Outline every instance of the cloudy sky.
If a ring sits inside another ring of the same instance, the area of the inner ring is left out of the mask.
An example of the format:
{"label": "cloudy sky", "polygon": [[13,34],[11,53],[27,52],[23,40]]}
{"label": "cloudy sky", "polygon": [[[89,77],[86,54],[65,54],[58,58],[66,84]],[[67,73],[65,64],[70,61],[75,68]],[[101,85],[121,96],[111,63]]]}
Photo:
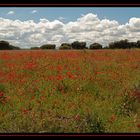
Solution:
{"label": "cloudy sky", "polygon": [[127,39],[131,41],[135,41],[140,40],[140,8],[136,7],[132,8],[132,7],[127,8],[125,7],[111,7],[113,8],[107,7],[56,7],[14,7],[0,7],[0,40],[4,40],[8,41],[12,44],[18,46],[22,48],[28,48],[38,46],[49,43],[56,44],[58,47],[62,43],[66,42],[71,43],[74,41],[87,41],[87,46],[92,43],[96,42],[100,43],[105,47],[109,42],[116,41],[122,39]]}

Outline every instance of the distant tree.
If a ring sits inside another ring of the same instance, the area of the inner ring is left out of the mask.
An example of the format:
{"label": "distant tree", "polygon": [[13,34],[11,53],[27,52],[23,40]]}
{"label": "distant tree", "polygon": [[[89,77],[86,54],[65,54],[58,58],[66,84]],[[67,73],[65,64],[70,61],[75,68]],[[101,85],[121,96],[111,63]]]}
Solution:
{"label": "distant tree", "polygon": [[85,49],[89,49],[86,45],[84,48]]}
{"label": "distant tree", "polygon": [[101,49],[109,49],[109,46],[106,46]]}
{"label": "distant tree", "polygon": [[136,43],[137,48],[140,48],[140,41],[139,39]]}
{"label": "distant tree", "polygon": [[127,39],[123,40],[122,40],[109,43],[109,48],[112,49],[124,49],[131,48],[131,46]]}
{"label": "distant tree", "polygon": [[4,40],[0,41],[0,45],[7,46],[9,46],[9,42],[7,41],[2,41]]}
{"label": "distant tree", "polygon": [[0,41],[0,50],[19,50],[20,48],[16,46],[14,46],[10,44],[8,43],[10,42],[5,41],[1,40],[3,41]]}
{"label": "distant tree", "polygon": [[39,48],[42,49],[55,49],[56,47],[56,45],[54,44],[47,44],[43,45]]}
{"label": "distant tree", "polygon": [[60,47],[58,48],[61,49],[71,49],[72,48],[71,44],[67,43],[62,43]]}
{"label": "distant tree", "polygon": [[34,50],[39,50],[41,48],[37,47],[32,47],[29,49]]}
{"label": "distant tree", "polygon": [[20,47],[15,46],[11,45],[9,45],[11,49],[12,47],[12,50],[20,50]]}
{"label": "distant tree", "polygon": [[109,49],[115,49],[116,47],[115,42],[110,42],[108,46]]}
{"label": "distant tree", "polygon": [[86,46],[86,42],[82,42],[76,41],[71,44],[73,50],[74,49],[86,49],[87,47]]}
{"label": "distant tree", "polygon": [[137,48],[137,42],[129,42],[129,49],[132,48]]}
{"label": "distant tree", "polygon": [[98,43],[94,43],[90,45],[89,49],[102,49],[102,45]]}
{"label": "distant tree", "polygon": [[124,47],[124,49],[131,48],[131,46],[127,39],[123,40],[120,40],[119,45],[121,46],[119,47],[123,49]]}
{"label": "distant tree", "polygon": [[5,41],[1,40],[3,41],[0,41],[0,50],[9,50],[13,48],[9,47],[9,42]]}

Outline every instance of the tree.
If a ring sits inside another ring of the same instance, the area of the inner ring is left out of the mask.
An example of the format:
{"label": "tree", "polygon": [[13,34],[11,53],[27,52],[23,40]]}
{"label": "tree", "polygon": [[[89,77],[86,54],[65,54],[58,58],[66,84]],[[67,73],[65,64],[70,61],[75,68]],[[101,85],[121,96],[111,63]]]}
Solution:
{"label": "tree", "polygon": [[74,49],[86,49],[86,42],[82,42],[76,41],[71,44],[73,50]]}
{"label": "tree", "polygon": [[116,48],[120,49],[124,49],[131,48],[131,46],[127,39],[123,40],[122,40],[109,43],[109,48],[112,49],[118,49]]}
{"label": "tree", "polygon": [[129,45],[129,49],[132,48],[137,48],[137,43],[135,42],[130,42]]}
{"label": "tree", "polygon": [[66,43],[62,43],[60,47],[58,48],[61,49],[71,49],[72,48],[71,44]]}
{"label": "tree", "polygon": [[137,48],[140,48],[140,41],[139,39],[136,43]]}
{"label": "tree", "polygon": [[90,45],[89,49],[102,49],[102,45],[98,43],[94,43]]}
{"label": "tree", "polygon": [[15,46],[11,45],[8,46],[11,48],[13,49],[11,50],[20,50],[20,47]]}
{"label": "tree", "polygon": [[14,46],[10,44],[8,43],[10,42],[5,41],[1,40],[3,41],[0,41],[0,50],[19,50],[20,48],[16,46]]}
{"label": "tree", "polygon": [[34,50],[39,50],[41,48],[37,47],[32,47],[29,49]]}
{"label": "tree", "polygon": [[106,46],[101,49],[109,49],[109,46]]}
{"label": "tree", "polygon": [[123,40],[120,40],[118,43],[119,47],[122,49],[124,49],[131,48],[130,44],[127,39]]}
{"label": "tree", "polygon": [[54,44],[47,44],[43,45],[39,48],[42,49],[55,49],[56,47],[56,45]]}
{"label": "tree", "polygon": [[10,47],[9,46],[9,42],[5,41],[1,40],[3,41],[0,41],[0,50],[8,50],[12,48]]}

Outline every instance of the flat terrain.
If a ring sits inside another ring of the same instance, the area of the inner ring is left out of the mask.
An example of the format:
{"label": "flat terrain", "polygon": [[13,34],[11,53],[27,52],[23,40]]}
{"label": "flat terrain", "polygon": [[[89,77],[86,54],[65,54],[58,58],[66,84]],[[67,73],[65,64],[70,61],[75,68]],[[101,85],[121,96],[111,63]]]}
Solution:
{"label": "flat terrain", "polygon": [[86,50],[82,51],[44,51],[40,50],[36,51],[0,51],[0,133],[24,132],[29,133],[31,132],[36,133],[80,133],[115,133],[120,132],[124,133],[129,132],[135,133],[140,132],[140,64],[140,50],[136,49],[131,50],[98,50],[92,51]]}

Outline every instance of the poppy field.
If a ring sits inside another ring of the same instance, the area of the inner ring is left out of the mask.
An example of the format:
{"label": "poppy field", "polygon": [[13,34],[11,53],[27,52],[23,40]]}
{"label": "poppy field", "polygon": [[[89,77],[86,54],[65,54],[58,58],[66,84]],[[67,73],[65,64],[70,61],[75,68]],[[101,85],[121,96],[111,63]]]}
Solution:
{"label": "poppy field", "polygon": [[121,133],[140,133],[140,49],[124,50],[119,50],[83,50],[75,51],[71,50],[67,51],[63,50],[56,50],[52,51],[42,50],[34,50],[4,51],[0,51],[0,133]]}

